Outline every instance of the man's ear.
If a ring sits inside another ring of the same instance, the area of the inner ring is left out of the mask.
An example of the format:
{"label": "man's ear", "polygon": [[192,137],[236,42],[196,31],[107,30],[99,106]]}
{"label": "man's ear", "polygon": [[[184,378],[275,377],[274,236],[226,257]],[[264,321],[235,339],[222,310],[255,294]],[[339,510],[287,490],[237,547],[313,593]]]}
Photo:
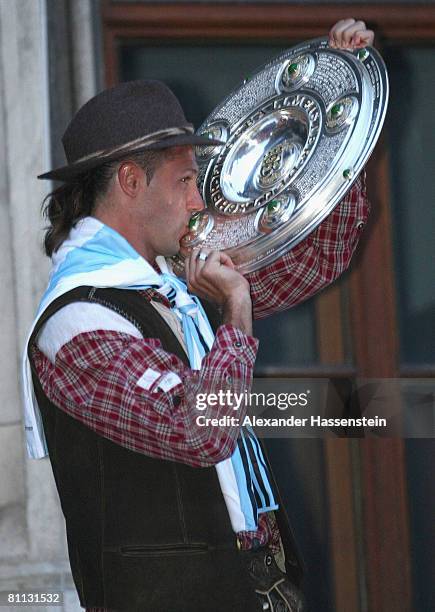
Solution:
{"label": "man's ear", "polygon": [[118,170],[117,175],[119,185],[124,193],[130,197],[135,198],[142,188],[145,181],[145,173],[135,162],[127,161],[121,164]]}

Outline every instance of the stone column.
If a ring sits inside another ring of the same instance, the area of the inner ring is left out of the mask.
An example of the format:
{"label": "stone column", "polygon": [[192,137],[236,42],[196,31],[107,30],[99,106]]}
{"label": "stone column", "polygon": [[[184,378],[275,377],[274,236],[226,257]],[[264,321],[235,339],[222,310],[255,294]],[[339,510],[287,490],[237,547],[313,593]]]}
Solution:
{"label": "stone column", "polygon": [[[52,187],[50,183],[36,180],[36,175],[52,167],[50,138],[58,140],[73,111],[96,91],[93,27],[94,0],[61,1],[56,3],[56,12],[49,0],[0,0],[0,240],[2,255],[0,259],[1,314],[0,424],[0,593],[10,590],[58,589],[65,592],[65,602],[62,608],[46,608],[50,612],[57,610],[77,612],[80,608],[69,571],[64,523],[48,459],[30,460],[26,457],[22,413],[21,390],[21,354],[27,332],[46,284],[50,261],[42,253],[43,223],[40,212],[42,201]],[[58,100],[52,95],[55,88],[49,70],[66,59],[69,69],[66,77],[71,87]],[[64,125],[53,126],[53,114],[50,110],[50,99],[56,110],[63,109]],[[61,17],[69,35],[61,41],[56,34]]]}

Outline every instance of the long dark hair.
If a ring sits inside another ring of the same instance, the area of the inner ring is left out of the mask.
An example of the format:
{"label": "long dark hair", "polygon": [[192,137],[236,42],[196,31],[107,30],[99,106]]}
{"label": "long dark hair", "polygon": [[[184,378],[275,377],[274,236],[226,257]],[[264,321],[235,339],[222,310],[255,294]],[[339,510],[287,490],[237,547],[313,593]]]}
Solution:
{"label": "long dark hair", "polygon": [[133,154],[122,160],[108,162],[73,179],[55,189],[46,196],[42,204],[43,216],[49,223],[44,238],[44,250],[47,256],[51,256],[68,236],[71,230],[79,220],[93,213],[97,200],[106,194],[110,181],[122,161],[131,160],[138,164],[146,171],[147,183],[149,184],[156,169],[167,155],[165,148],[164,150],[149,150]]}

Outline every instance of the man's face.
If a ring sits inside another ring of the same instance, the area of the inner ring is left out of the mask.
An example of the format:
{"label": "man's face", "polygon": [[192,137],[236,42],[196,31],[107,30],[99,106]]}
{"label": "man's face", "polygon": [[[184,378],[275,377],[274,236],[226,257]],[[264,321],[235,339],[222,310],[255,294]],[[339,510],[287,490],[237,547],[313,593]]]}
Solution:
{"label": "man's face", "polygon": [[178,146],[168,150],[169,155],[156,170],[149,185],[145,186],[143,194],[143,239],[148,261],[153,261],[156,255],[173,256],[180,250],[180,240],[189,230],[188,225],[192,213],[204,209],[204,204],[197,187],[196,180],[198,172],[193,146]]}

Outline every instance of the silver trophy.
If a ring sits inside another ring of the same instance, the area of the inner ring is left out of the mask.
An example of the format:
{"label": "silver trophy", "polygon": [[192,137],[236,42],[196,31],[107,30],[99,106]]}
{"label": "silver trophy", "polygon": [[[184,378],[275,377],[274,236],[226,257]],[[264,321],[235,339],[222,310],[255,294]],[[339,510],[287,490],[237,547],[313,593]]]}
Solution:
{"label": "silver trophy", "polygon": [[[343,197],[367,161],[377,141],[385,118],[388,96],[388,79],[385,65],[379,53],[372,47],[351,51],[331,49],[326,38],[306,42],[289,49],[263,67],[224,100],[209,116],[197,132],[224,141],[223,146],[197,148],[199,169],[198,184],[207,208],[192,218],[189,233],[182,240],[183,253],[194,247],[225,250],[241,272],[250,272],[266,266],[291,249],[321,223]],[[182,273],[184,266],[183,256],[177,255],[173,260],[174,271]]]}

